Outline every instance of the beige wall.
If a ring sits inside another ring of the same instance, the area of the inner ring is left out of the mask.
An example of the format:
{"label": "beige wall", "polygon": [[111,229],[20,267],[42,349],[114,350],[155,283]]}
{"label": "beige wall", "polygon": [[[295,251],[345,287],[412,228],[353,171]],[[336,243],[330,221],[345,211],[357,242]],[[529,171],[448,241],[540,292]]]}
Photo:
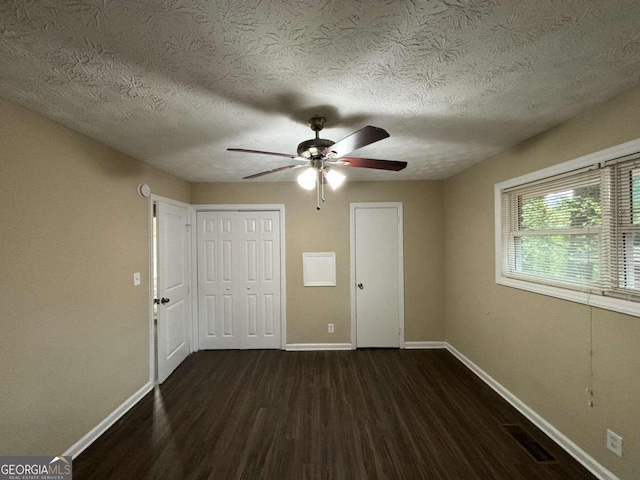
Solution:
{"label": "beige wall", "polygon": [[[137,183],[149,183],[156,194],[194,203],[283,203],[286,207],[288,342],[293,343],[349,342],[350,309],[349,276],[349,202],[403,201],[405,217],[405,318],[407,341],[447,340],[621,478],[636,478],[640,457],[640,354],[640,319],[496,285],[494,279],[493,185],[500,181],[640,137],[640,89],[594,109],[558,127],[443,182],[350,182],[337,192],[329,192],[324,209],[315,211],[313,194],[305,194],[293,183],[188,184],[17,106],[0,100],[0,291],[2,295],[0,350],[0,454],[61,453],[148,381],[148,302],[147,201],[136,194]],[[302,288],[302,251],[337,251],[338,284],[337,288]],[[625,457],[620,459],[604,449],[604,431],[609,427],[624,437]],[[585,388],[594,385],[594,408],[588,408]],[[132,286],[132,273],[143,273],[143,287]],[[593,328],[593,373],[589,361],[591,317]],[[333,336],[325,331],[328,322],[337,324]]]}
{"label": "beige wall", "polygon": [[[404,208],[405,301],[405,339],[409,341],[444,340],[443,307],[443,228],[442,182],[417,181],[413,182],[347,182],[339,191],[327,193],[327,201],[319,212],[315,208],[315,192],[304,193],[296,183],[201,183],[192,185],[192,204],[244,204],[275,203],[285,205],[286,229],[287,306],[287,343],[350,343],[350,202],[373,202],[402,201]],[[306,251],[335,251],[337,260],[337,287],[302,287],[302,253]],[[327,323],[335,323],[335,334],[327,334]]]}
{"label": "beige wall", "polygon": [[[640,137],[640,89],[588,111],[558,127],[521,144],[446,181],[445,187],[446,319],[446,339],[453,345],[606,467],[622,478],[640,478],[640,319],[497,285],[494,280],[494,218],[493,187],[495,183]],[[619,458],[604,448],[606,427],[624,437],[624,458]],[[590,316],[593,320],[593,375],[590,366]],[[594,407],[588,407],[589,397],[585,390],[592,382]]]}
{"label": "beige wall", "polygon": [[[149,380],[148,277],[148,201],[137,195],[138,183],[149,183],[156,194],[189,201],[190,185],[20,107],[0,100],[0,290],[1,294],[0,333],[0,454],[60,454],[78,440]],[[133,287],[133,272],[142,272],[142,286]]]}

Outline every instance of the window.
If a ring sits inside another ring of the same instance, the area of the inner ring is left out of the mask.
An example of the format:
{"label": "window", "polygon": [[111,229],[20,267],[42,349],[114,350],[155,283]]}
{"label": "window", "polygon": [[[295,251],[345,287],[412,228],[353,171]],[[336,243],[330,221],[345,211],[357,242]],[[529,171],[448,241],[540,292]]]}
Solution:
{"label": "window", "polygon": [[640,316],[640,153],[640,140],[495,185],[496,187],[496,279],[498,283]]}
{"label": "window", "polygon": [[617,218],[616,231],[616,249],[613,256],[619,267],[617,273],[617,283],[619,288],[626,291],[640,292],[640,157],[638,159],[620,164],[616,169],[616,190],[617,198],[615,214]]}

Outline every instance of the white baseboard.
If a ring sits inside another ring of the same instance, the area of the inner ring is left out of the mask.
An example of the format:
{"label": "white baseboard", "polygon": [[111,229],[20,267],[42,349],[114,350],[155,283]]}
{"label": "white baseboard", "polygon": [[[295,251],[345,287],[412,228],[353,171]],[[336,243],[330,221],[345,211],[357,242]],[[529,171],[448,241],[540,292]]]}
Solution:
{"label": "white baseboard", "polygon": [[288,351],[311,351],[334,350],[352,350],[353,348],[352,344],[348,343],[302,343],[298,344],[287,344],[285,350]]}
{"label": "white baseboard", "polygon": [[[348,343],[303,343],[299,344],[287,344],[285,348],[286,351],[311,351],[334,350],[353,350],[354,348],[352,344]],[[447,344],[443,341],[407,341],[403,343],[405,349],[445,349]]]}
{"label": "white baseboard", "polygon": [[446,342],[442,341],[404,341],[404,349],[442,349],[446,348]]}
{"label": "white baseboard", "polygon": [[594,475],[601,480],[619,480],[619,478],[609,471],[586,452],[518,398],[483,370],[460,352],[450,344],[445,342],[446,348],[481,379],[528,419],[575,459]]}
{"label": "white baseboard", "polygon": [[148,382],[130,397],[90,431],[74,444],[61,455],[66,456],[70,456],[74,459],[88,447],[125,414],[149,392],[153,389],[154,383]]}

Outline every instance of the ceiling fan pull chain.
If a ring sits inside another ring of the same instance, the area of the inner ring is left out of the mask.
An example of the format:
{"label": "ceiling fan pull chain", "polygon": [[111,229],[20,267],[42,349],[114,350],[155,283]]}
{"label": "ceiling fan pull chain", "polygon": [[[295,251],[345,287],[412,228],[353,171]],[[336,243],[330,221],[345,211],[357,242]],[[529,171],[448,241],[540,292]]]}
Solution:
{"label": "ceiling fan pull chain", "polygon": [[321,189],[320,182],[320,178],[318,174],[316,176],[316,181],[317,201],[317,210],[320,210],[320,187]]}

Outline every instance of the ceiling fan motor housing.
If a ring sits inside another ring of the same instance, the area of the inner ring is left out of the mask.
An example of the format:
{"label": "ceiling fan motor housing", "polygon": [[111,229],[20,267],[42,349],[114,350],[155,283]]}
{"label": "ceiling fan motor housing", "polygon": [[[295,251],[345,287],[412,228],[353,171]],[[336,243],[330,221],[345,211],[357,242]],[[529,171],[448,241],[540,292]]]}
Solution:
{"label": "ceiling fan motor housing", "polygon": [[332,146],[336,142],[326,139],[315,138],[300,143],[297,148],[297,154],[305,158],[311,159],[321,157],[324,150],[328,147]]}

